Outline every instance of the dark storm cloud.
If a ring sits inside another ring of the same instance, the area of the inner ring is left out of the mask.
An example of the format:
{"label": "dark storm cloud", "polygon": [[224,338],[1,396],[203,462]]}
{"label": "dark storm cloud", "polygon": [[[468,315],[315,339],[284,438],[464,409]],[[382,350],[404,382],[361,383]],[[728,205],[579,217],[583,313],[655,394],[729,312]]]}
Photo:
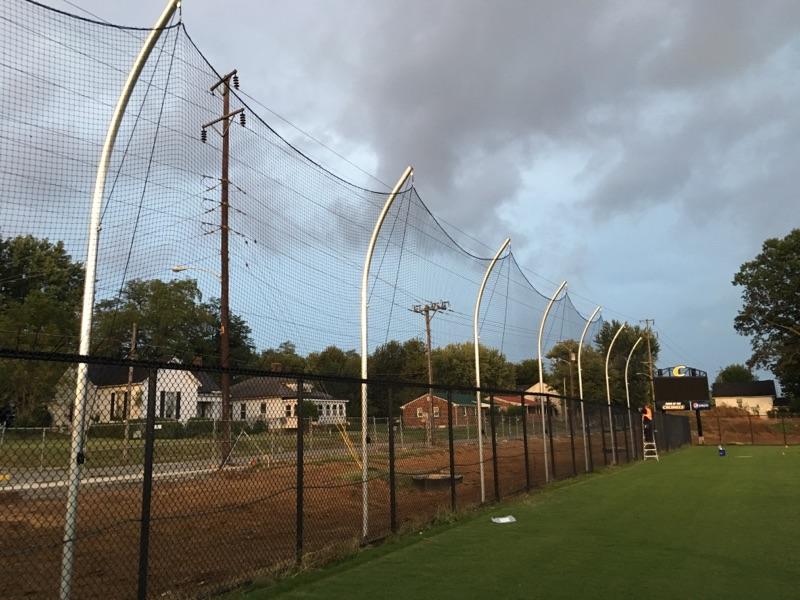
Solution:
{"label": "dark storm cloud", "polygon": [[[717,317],[716,331],[730,331],[709,350],[688,353],[710,368],[747,358],[730,324],[739,300],[729,281],[741,262],[754,255],[764,237],[782,235],[795,223],[800,87],[800,3],[791,1],[745,2],[726,0],[644,2],[423,0],[343,1],[323,0],[283,4],[234,0],[229,18],[220,19],[218,2],[191,0],[184,4],[184,18],[193,37],[222,72],[238,66],[244,87],[261,101],[392,184],[407,164],[415,165],[418,191],[434,212],[486,242],[490,252],[508,232],[524,265],[544,275],[542,287],[567,276],[573,290],[635,317],[656,316],[659,327],[679,332],[684,347],[708,347],[694,323]],[[83,5],[113,21],[143,25],[162,8],[163,0],[144,0],[136,4],[84,0]],[[350,178],[363,177],[348,165],[265,112],[269,122],[326,165]],[[331,210],[342,211],[350,204],[336,200]],[[548,171],[542,164],[563,166]]]}

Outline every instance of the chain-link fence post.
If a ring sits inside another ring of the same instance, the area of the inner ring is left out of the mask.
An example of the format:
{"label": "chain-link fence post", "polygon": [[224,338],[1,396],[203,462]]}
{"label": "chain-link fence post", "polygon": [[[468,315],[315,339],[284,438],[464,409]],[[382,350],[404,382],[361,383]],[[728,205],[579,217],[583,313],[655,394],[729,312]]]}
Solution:
{"label": "chain-link fence post", "polygon": [[747,416],[748,418],[748,422],[751,441],[751,445],[755,445],[754,436],[754,432],[752,422],[752,417],[750,413],[748,412]]}
{"label": "chain-link fence post", "polygon": [[631,462],[631,452],[629,440],[630,434],[629,436],[628,425],[623,417],[622,429],[623,435],[625,442],[626,458],[626,462],[629,463]]}
{"label": "chain-link fence post", "polygon": [[784,445],[786,447],[788,447],[786,432],[785,421],[785,417],[781,412],[781,420],[782,430]]}
{"label": "chain-link fence post", "polygon": [[720,415],[718,414],[715,416],[717,417],[718,431],[719,445],[723,445],[723,435],[722,431]]}
{"label": "chain-link fence post", "polygon": [[604,465],[608,466],[608,449],[607,449],[605,433],[604,411],[600,410],[599,412],[600,420],[600,427],[602,444],[603,456]]}
{"label": "chain-link fence post", "polygon": [[447,408],[449,459],[450,492],[451,494],[451,509],[454,513],[456,510],[456,483],[455,472],[454,449],[453,417],[452,402],[452,390],[447,390]]}
{"label": "chain-link fence post", "polygon": [[554,440],[552,422],[552,405],[549,397],[546,397],[547,426],[548,432],[550,456],[550,479],[551,481],[556,479],[556,467],[554,447]]}
{"label": "chain-link fence post", "polygon": [[303,383],[303,377],[297,378],[296,425],[297,436],[296,441],[296,522],[295,561],[298,566],[302,564],[303,551],[304,503],[304,417],[303,402],[304,396]]}
{"label": "chain-link fence post", "polygon": [[526,490],[530,492],[531,486],[531,481],[528,446],[527,421],[527,409],[525,403],[525,395],[523,392],[520,396],[522,411],[523,444],[526,484]]}
{"label": "chain-link fence post", "polygon": [[565,410],[567,411],[567,415],[569,430],[573,476],[577,476],[577,468],[575,448],[574,430],[573,421],[573,412],[571,400],[565,399]]}
{"label": "chain-link fence post", "polygon": [[[587,454],[586,452],[587,464],[587,472],[593,472],[594,468],[594,463],[591,428],[591,416],[587,419],[585,419],[585,439]],[[585,406],[583,401],[581,401],[582,405],[582,412]]]}
{"label": "chain-link fence post", "polygon": [[392,533],[397,533],[397,527],[396,484],[395,463],[395,422],[393,412],[393,389],[389,388],[387,396],[387,408],[389,424],[388,438],[389,450],[389,481],[390,503],[390,529]]}
{"label": "chain-link fence post", "polygon": [[145,435],[144,462],[140,527],[138,582],[137,599],[142,600],[147,599],[149,543],[154,452],[155,422],[157,386],[157,369],[150,369],[148,376],[148,384],[146,416]]}
{"label": "chain-link fence post", "polygon": [[495,412],[494,395],[490,395],[490,421],[491,431],[492,453],[493,474],[494,484],[494,492],[496,501],[500,499],[499,482],[497,451],[496,431],[495,420]]}

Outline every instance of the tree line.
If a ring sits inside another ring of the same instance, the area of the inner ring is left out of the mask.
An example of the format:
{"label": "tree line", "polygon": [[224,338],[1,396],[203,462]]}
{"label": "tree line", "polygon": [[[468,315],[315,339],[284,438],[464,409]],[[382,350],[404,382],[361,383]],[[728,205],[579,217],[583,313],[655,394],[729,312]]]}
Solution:
{"label": "tree line", "polygon": [[[204,299],[196,280],[129,280],[115,297],[97,302],[93,319],[92,354],[107,357],[166,361],[176,358],[186,364],[201,359],[204,365],[219,366],[220,307],[218,298]],[[84,267],[68,255],[62,243],[23,236],[0,240],[0,346],[12,349],[70,353],[77,350]],[[230,314],[231,366],[273,371],[280,365],[281,371],[335,376],[360,377],[360,355],[354,350],[331,346],[302,356],[292,341],[258,351],[253,341],[251,328],[242,316]],[[6,359],[0,362],[0,407],[14,405],[19,423],[32,418],[52,399],[54,387],[66,368],[60,363]],[[420,388],[394,388],[393,401],[399,404],[426,392],[428,374],[424,342],[418,339],[392,340],[376,348],[369,358],[369,377],[381,380],[420,381]],[[538,361],[531,358],[514,363],[497,349],[481,347],[482,385],[493,388],[524,389],[538,382]],[[432,349],[433,380],[438,384],[472,386],[474,381],[474,350],[471,341]],[[578,396],[576,363],[577,340],[564,340],[552,347],[544,365],[545,381],[559,393]],[[605,401],[604,356],[619,322],[606,322],[591,346],[583,349],[584,397]],[[628,327],[617,342],[610,366],[613,401],[625,402],[623,373],[626,356],[637,336],[643,333],[638,327]],[[643,344],[632,361],[630,382],[632,403],[639,406],[647,396]],[[354,385],[332,381],[324,384],[325,392],[351,400],[352,409],[357,410],[359,391]],[[390,386],[374,386],[370,396],[377,410],[382,412]],[[131,332],[137,326],[136,347],[132,345]],[[654,361],[658,354],[658,341],[653,339]]]}

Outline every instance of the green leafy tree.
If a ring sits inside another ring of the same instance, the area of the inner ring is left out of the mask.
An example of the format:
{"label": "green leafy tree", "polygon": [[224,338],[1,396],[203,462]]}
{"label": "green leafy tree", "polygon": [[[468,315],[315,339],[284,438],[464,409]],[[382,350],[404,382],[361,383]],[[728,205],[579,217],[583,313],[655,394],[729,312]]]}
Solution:
{"label": "green leafy tree", "polygon": [[[474,385],[475,380],[474,361],[474,346],[471,342],[451,344],[433,351],[433,364],[436,381],[450,385]],[[515,388],[516,378],[515,365],[507,360],[504,354],[495,349],[481,346],[480,351],[481,382],[483,387],[510,389]]]}
{"label": "green leafy tree", "polygon": [[[360,378],[360,355],[354,350],[345,351],[335,346],[330,346],[319,352],[315,352],[308,355],[306,359],[306,371],[313,374]],[[346,399],[350,401],[349,411],[352,411],[360,397],[360,385],[351,383],[331,381],[321,381],[317,385],[330,394],[339,399]]]}
{"label": "green leafy tree", "polygon": [[746,366],[742,364],[731,364],[720,370],[720,371],[716,378],[714,383],[746,383],[755,381],[756,379],[751,370]]}
{"label": "green leafy tree", "polygon": [[[154,280],[129,280],[117,298],[102,301],[97,304],[95,314],[94,352],[101,355],[117,357],[129,356],[131,351],[130,339],[133,323],[137,323],[137,356],[144,359],[165,361],[176,358],[187,364],[197,357],[202,357],[205,365],[219,365],[220,314],[218,300],[204,303],[195,279],[166,281]],[[229,340],[232,365],[252,363],[253,349],[250,328],[241,317],[231,314]]]}
{"label": "green leafy tree", "polygon": [[782,239],[770,238],[763,243],[762,250],[753,260],[743,263],[734,277],[732,284],[742,287],[742,307],[735,319],[734,326],[737,332],[751,337],[752,356],[746,365],[771,370],[780,381],[785,393],[792,397],[800,397],[800,295],[800,229],[795,229]]}
{"label": "green leafy tree", "polygon": [[[388,381],[395,380],[427,382],[428,378],[426,353],[424,343],[418,339],[410,339],[403,342],[392,340],[377,347],[369,358],[369,377]],[[400,405],[426,392],[427,386],[418,388],[408,387],[374,385],[370,394],[370,410],[379,416],[385,416],[387,411],[387,402],[390,390],[392,393],[392,399],[396,412]],[[433,369],[433,381],[438,381],[439,372],[434,364]],[[352,414],[360,414],[357,408]]]}
{"label": "green leafy tree", "polygon": [[536,359],[526,359],[515,364],[515,382],[517,388],[527,388],[537,383],[539,375],[538,360]]}
{"label": "green leafy tree", "polygon": [[[551,362],[551,370],[545,372],[545,381],[561,394],[565,388],[568,395],[579,396],[579,388],[577,362],[578,342],[574,340],[564,340],[554,345],[547,355]],[[592,346],[584,345],[581,355],[581,361],[584,396],[587,401],[605,401],[604,357]],[[573,383],[570,387],[570,377]]]}
{"label": "green leafy tree", "polygon": [[[639,337],[643,338],[631,359],[629,371],[629,381],[631,406],[639,406],[651,401],[651,396],[648,373],[647,332],[644,328],[629,324],[620,335],[614,345],[609,360],[609,377],[612,402],[626,404],[624,372],[626,360],[631,349]],[[610,344],[615,334],[621,325],[619,321],[604,322],[595,340],[600,358],[600,381],[602,381],[602,390],[599,397],[606,401],[607,397],[605,379],[605,361]],[[650,339],[654,369],[660,349],[660,345],[656,336],[651,334]]]}
{"label": "green leafy tree", "polygon": [[[52,243],[45,239],[38,239],[31,236],[19,236],[14,238],[0,239],[0,341],[0,346],[22,350],[76,352],[84,268],[69,256],[61,242]],[[47,421],[45,406],[51,401],[55,386],[64,370],[64,364],[40,361],[1,361],[0,366],[0,406],[14,406],[18,423]]]}
{"label": "green leafy tree", "polygon": [[288,340],[283,342],[276,348],[267,349],[262,351],[255,362],[256,368],[267,370],[274,370],[273,367],[278,364],[280,365],[280,370],[286,372],[301,373],[306,370],[306,358],[297,353],[295,344]]}

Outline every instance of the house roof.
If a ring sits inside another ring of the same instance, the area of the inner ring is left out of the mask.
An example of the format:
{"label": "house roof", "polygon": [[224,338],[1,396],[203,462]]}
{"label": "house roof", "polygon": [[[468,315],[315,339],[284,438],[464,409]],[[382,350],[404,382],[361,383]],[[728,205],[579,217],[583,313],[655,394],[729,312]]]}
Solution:
{"label": "house roof", "polygon": [[[128,382],[129,368],[121,365],[113,365],[91,364],[88,367],[88,377],[90,382],[94,385],[100,387],[126,384]],[[146,380],[148,376],[148,369],[144,367],[133,367],[133,375],[132,379],[133,383],[140,383]]]}
{"label": "house roof", "polygon": [[[515,406],[521,406],[521,396],[494,396],[495,403],[510,405]],[[526,397],[526,405],[530,406],[537,403],[538,399],[537,397],[532,400]]]}
{"label": "house roof", "polygon": [[192,373],[197,379],[199,383],[198,393],[203,394],[212,393],[221,391],[221,387],[215,378],[209,373],[202,371],[192,371]]}
{"label": "house roof", "polygon": [[[88,376],[91,383],[97,387],[116,386],[128,384],[129,367],[122,365],[112,365],[90,364],[88,368]],[[197,380],[199,385],[198,393],[210,393],[220,391],[220,386],[212,375],[208,373],[199,371],[189,371]],[[132,383],[140,384],[148,379],[149,369],[145,367],[133,367]]]}
{"label": "house roof", "polygon": [[[452,397],[452,402],[453,406],[462,407],[476,406],[475,394],[466,392],[453,392]],[[401,409],[416,401],[427,398],[427,394],[423,394],[401,405]],[[446,402],[446,399],[434,394],[433,397],[442,402]],[[484,398],[482,402],[483,407],[488,407],[489,405]]]}
{"label": "house roof", "polygon": [[[252,377],[231,386],[231,398],[238,399],[275,397],[286,398],[297,398],[297,389],[291,385],[295,381],[284,378],[264,376],[266,377]],[[312,384],[306,383],[311,389],[305,388],[304,399],[312,399],[333,400],[333,396],[316,389]]]}
{"label": "house roof", "polygon": [[717,397],[742,397],[765,396],[776,396],[776,390],[774,380],[762,380],[758,381],[741,383],[714,383],[712,386],[712,396]]}

